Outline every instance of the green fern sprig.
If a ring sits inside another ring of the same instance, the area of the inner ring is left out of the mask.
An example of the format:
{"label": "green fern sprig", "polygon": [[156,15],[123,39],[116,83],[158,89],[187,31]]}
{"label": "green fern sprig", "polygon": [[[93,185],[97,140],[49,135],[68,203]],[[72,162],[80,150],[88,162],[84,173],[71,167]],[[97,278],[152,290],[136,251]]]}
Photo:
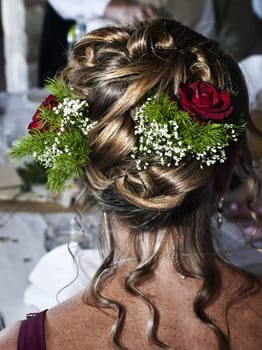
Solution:
{"label": "green fern sprig", "polygon": [[210,121],[204,123],[199,122],[196,118],[191,117],[188,112],[181,110],[176,101],[170,101],[169,95],[165,94],[159,97],[149,97],[145,103],[139,109],[135,117],[136,122],[135,133],[138,137],[137,145],[132,150],[132,156],[137,162],[138,169],[147,167],[147,160],[149,156],[159,156],[161,164],[169,166],[178,164],[185,157],[190,156],[200,161],[200,166],[207,165],[224,162],[226,158],[225,149],[231,141],[236,141],[245,128],[245,122],[239,118],[238,124],[226,123],[224,122],[218,123]]}
{"label": "green fern sprig", "polygon": [[52,79],[50,78],[46,80],[45,86],[48,91],[56,96],[57,99],[60,103],[64,98],[68,97],[71,98],[75,98],[73,91],[70,87],[71,86],[66,85],[62,80],[58,79]]}
{"label": "green fern sprig", "polygon": [[47,176],[47,184],[50,190],[58,193],[64,191],[66,185],[81,174],[83,167],[89,159],[90,150],[87,143],[89,130],[96,124],[90,120],[88,113],[88,106],[86,101],[74,98],[72,90],[61,81],[57,80],[48,80],[48,90],[55,95],[55,103],[51,104],[42,104],[37,111],[37,120],[42,120],[41,128],[31,128],[29,133],[14,143],[8,155],[14,159],[22,159],[25,157],[29,159],[35,158],[36,161],[43,165],[46,170]]}

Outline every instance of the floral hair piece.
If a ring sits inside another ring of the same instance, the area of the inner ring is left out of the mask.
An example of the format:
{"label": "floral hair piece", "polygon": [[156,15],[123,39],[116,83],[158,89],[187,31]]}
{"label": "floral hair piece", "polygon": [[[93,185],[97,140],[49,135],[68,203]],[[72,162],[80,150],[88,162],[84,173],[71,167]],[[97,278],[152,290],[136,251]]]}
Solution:
{"label": "floral hair piece", "polygon": [[47,87],[52,94],[47,97],[38,108],[35,113],[31,122],[28,127],[29,133],[19,140],[15,142],[10,151],[10,157],[20,159],[26,156],[33,156],[33,158],[47,169],[47,184],[50,189],[55,192],[62,192],[67,184],[80,173],[83,166],[89,159],[89,150],[87,140],[88,131],[95,126],[96,122],[91,121],[88,115],[88,105],[86,101],[78,99],[74,97],[71,89],[63,84],[61,80],[48,80]]}
{"label": "floral hair piece", "polygon": [[[134,132],[137,137],[137,145],[131,149],[131,157],[135,159],[138,170],[146,169],[150,158],[158,156],[161,164],[169,167],[173,165],[177,166],[182,159],[190,157],[200,161],[200,167],[207,166],[218,163],[223,163],[226,159],[225,149],[231,141],[236,141],[245,128],[245,123],[240,116],[234,116],[234,108],[230,93],[226,91],[220,91],[210,84],[202,81],[189,84],[181,84],[178,91],[178,98],[171,97],[166,94],[159,97],[149,97],[145,103],[139,108],[135,116],[136,123]],[[15,142],[10,151],[10,157],[20,159],[26,156],[32,156],[47,169],[47,185],[54,192],[62,192],[68,183],[81,174],[84,166],[89,160],[90,150],[88,146],[88,133],[97,123],[89,118],[87,101],[76,98],[71,89],[60,80],[48,80],[48,88],[52,94],[43,101],[36,111],[31,122],[28,127],[29,133],[19,140]]]}
{"label": "floral hair piece", "polygon": [[189,84],[181,84],[178,91],[178,99],[172,98],[166,94],[159,97],[149,97],[143,105],[138,110],[135,116],[135,133],[138,137],[137,144],[132,150],[132,156],[136,161],[138,170],[146,169],[148,165],[148,158],[154,156],[158,156],[161,164],[169,167],[173,165],[177,166],[181,160],[187,157],[193,158],[199,161],[201,167],[225,162],[226,158],[225,148],[233,141],[237,141],[239,136],[243,131],[245,127],[245,123],[241,117],[237,115],[237,120],[233,120],[234,109],[230,93],[226,91],[220,91],[212,84],[200,81]]}

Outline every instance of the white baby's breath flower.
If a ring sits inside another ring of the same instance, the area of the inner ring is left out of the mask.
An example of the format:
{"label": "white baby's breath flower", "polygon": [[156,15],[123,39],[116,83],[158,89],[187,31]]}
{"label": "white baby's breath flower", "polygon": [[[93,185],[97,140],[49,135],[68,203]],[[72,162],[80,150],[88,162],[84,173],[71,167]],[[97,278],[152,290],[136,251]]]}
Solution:
{"label": "white baby's breath flower", "polygon": [[44,141],[45,148],[41,155],[37,155],[36,157],[45,167],[50,168],[55,166],[57,158],[58,157],[64,154],[71,156],[73,155],[70,144],[62,145],[61,139],[65,133],[69,131],[73,128],[80,129],[83,135],[87,136],[89,132],[96,124],[96,122],[92,122],[87,116],[83,117],[85,111],[87,111],[88,105],[87,101],[65,97],[62,102],[59,102],[57,106],[53,108],[53,112],[57,115],[61,115],[60,127],[58,129],[57,133],[54,137],[52,146],[48,141]]}
{"label": "white baby's breath flower", "polygon": [[[159,156],[160,164],[169,167],[173,164],[176,166],[188,155],[200,162],[200,167],[203,168],[203,165],[210,166],[217,163],[223,163],[226,159],[226,155],[224,150],[228,145],[230,141],[237,141],[239,134],[234,124],[221,124],[224,129],[223,142],[216,138],[213,138],[212,134],[209,135],[211,144],[209,145],[196,138],[197,142],[192,137],[184,138],[184,133],[187,127],[186,121],[181,123],[177,117],[164,119],[156,120],[152,120],[152,116],[145,115],[149,105],[157,109],[161,107],[154,96],[148,98],[144,104],[137,110],[134,119],[136,123],[135,125],[134,134],[137,138],[137,146],[133,147],[131,153],[131,157],[136,160],[137,168],[139,171],[143,168],[141,159],[138,162],[139,157]],[[194,124],[191,118],[188,123],[188,128]],[[205,124],[201,125],[205,129]],[[185,116],[187,112],[183,112]],[[163,113],[167,112],[164,109]]]}

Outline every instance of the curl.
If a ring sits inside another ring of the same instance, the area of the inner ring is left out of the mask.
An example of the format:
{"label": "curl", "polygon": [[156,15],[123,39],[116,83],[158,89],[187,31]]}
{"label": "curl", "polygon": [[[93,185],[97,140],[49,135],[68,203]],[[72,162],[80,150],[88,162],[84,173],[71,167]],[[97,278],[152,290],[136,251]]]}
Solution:
{"label": "curl", "polygon": [[[156,259],[158,255],[162,245],[162,243],[165,238],[165,233],[163,232],[155,237],[155,241],[153,245],[152,250],[150,249],[145,250],[144,247],[150,247],[150,233],[145,233],[141,236],[136,236],[135,241],[135,245],[137,245],[137,251],[142,250],[142,257],[140,261],[134,270],[130,272],[129,276],[125,279],[125,287],[128,292],[138,298],[148,306],[149,312],[149,316],[146,329],[148,338],[151,344],[155,345],[162,349],[169,350],[175,350],[166,344],[158,338],[157,333],[159,322],[159,314],[157,309],[151,301],[137,286],[139,284],[152,273],[153,269],[157,262]],[[147,244],[144,244],[146,240]]]}
{"label": "curl", "polygon": [[[176,250],[177,261],[185,275],[204,280],[194,302],[195,315],[216,334],[220,349],[230,349],[229,333],[225,334],[207,312],[207,307],[213,303],[221,289],[220,274],[214,263],[214,251],[211,239],[210,225],[212,189],[215,167],[206,167],[201,170],[198,163],[186,159],[182,166],[169,168],[158,166],[155,158],[150,159],[148,169],[138,172],[134,160],[130,157],[130,152],[136,141],[134,133],[134,112],[145,100],[147,96],[158,95],[166,91],[175,96],[180,84],[200,80],[208,81],[221,89],[237,89],[236,104],[240,114],[248,120],[248,102],[244,83],[236,64],[220,50],[217,44],[173,21],[159,19],[121,28],[109,27],[97,30],[83,37],[73,50],[71,62],[63,73],[63,78],[72,88],[76,94],[87,100],[92,119],[98,122],[88,138],[92,148],[90,162],[86,165],[84,179],[86,187],[97,199],[101,207],[106,213],[114,215],[128,226],[134,239],[134,250],[137,258],[142,251],[143,258],[138,260],[137,266],[126,279],[126,290],[144,302],[148,307],[150,314],[147,326],[148,339],[159,348],[171,349],[168,345],[157,338],[158,312],[148,296],[143,294],[139,284],[155,269],[157,251],[163,243],[162,232],[171,232]],[[110,308],[116,311],[116,318],[112,328],[113,343],[120,349],[119,335],[125,320],[125,311],[122,305],[103,294],[104,281],[115,273],[113,266],[116,250],[113,234],[110,229],[103,237],[102,252],[104,259],[91,284],[91,292],[97,306]],[[243,168],[248,178],[248,196],[247,204],[255,221],[258,222],[253,205],[259,191],[249,156],[243,152],[241,156],[244,164]],[[238,290],[236,294],[243,297],[251,292],[252,284],[256,279],[244,274],[247,281],[251,281],[244,291]],[[146,243],[149,230],[148,236],[152,245]]]}

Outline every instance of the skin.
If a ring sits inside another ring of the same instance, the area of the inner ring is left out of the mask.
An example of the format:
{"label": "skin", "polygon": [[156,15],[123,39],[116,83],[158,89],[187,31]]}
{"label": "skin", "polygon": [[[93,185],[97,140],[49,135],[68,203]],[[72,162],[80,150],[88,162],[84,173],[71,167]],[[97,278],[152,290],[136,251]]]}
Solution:
{"label": "skin", "polygon": [[104,17],[110,19],[114,20],[120,24],[126,24],[133,21],[137,20],[137,21],[150,19],[158,17],[158,12],[155,7],[149,4],[137,4],[131,1],[125,0],[111,0],[107,6],[105,10]]}
{"label": "skin", "polygon": [[[209,350],[217,348],[217,340],[213,333],[196,318],[192,309],[192,303],[196,293],[202,282],[198,280],[189,278],[183,280],[175,273],[170,260],[162,260],[151,279],[141,289],[146,293],[150,293],[151,300],[153,300],[161,315],[165,315],[165,319],[160,319],[159,337],[177,349]],[[83,349],[106,349],[111,350],[115,349],[111,342],[109,334],[113,321],[114,312],[110,310],[103,311],[89,305],[83,304],[81,293],[62,304],[48,311],[45,323],[46,345],[48,350],[66,349],[70,350]],[[139,300],[127,294],[123,289],[123,280],[132,267],[132,263],[119,268],[115,277],[105,287],[104,294],[121,302],[127,310],[126,326],[124,327],[121,339],[123,344],[129,349],[158,349],[148,343],[144,330],[148,315],[147,307]],[[229,315],[233,342],[231,350],[239,350],[243,349],[256,350],[260,349],[262,329],[262,319],[261,292],[243,300],[231,309]],[[241,276],[235,271],[219,261],[217,261],[224,282],[223,291],[217,301],[208,308],[209,314],[216,319],[220,326],[225,330],[225,322],[222,310],[229,297],[243,281]],[[18,332],[20,324],[17,324],[0,333],[0,349],[15,350]],[[190,337],[187,336],[190,329]]]}
{"label": "skin", "polygon": [[[160,316],[158,337],[178,350],[209,350],[218,348],[217,339],[212,331],[194,315],[192,303],[201,285],[203,280],[190,278],[182,279],[176,272],[170,259],[160,259],[151,278],[143,282],[139,287],[145,294],[150,295],[150,299],[158,309]],[[82,293],[51,309],[46,313],[45,328],[46,350],[66,349],[67,350],[98,349],[115,350],[110,337],[110,332],[114,319],[115,312],[110,309],[100,309],[92,306],[92,299],[87,289],[86,293],[89,305],[83,303]],[[103,291],[104,295],[121,303],[127,310],[125,324],[120,337],[121,344],[130,349],[159,349],[149,343],[145,331],[146,324],[148,317],[148,308],[141,300],[127,293],[124,288],[124,279],[134,267],[134,262],[129,262],[118,267],[115,275],[106,281]],[[228,316],[232,342],[231,350],[260,350],[262,339],[262,292],[261,287],[258,293],[247,296],[234,304],[230,309]],[[226,333],[224,307],[245,280],[244,275],[218,259],[214,259],[221,274],[222,290],[213,304],[207,307],[208,314],[213,317],[224,332]],[[133,254],[127,242],[130,233],[127,228],[114,219],[112,229],[118,243],[117,250],[129,256]],[[20,322],[0,332],[0,350],[16,350]],[[238,152],[237,146],[223,169],[223,178],[230,178]],[[218,185],[215,180],[213,188],[223,192],[225,189]],[[165,251],[170,251],[170,245],[166,241]]]}

